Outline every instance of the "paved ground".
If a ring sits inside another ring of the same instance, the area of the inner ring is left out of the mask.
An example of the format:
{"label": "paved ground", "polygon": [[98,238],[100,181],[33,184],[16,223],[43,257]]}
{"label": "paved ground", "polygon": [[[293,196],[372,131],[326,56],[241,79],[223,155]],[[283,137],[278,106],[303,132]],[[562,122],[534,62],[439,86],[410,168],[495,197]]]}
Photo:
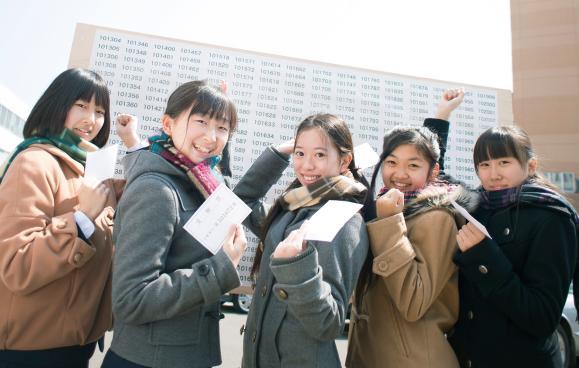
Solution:
{"label": "paved ground", "polygon": [[[239,333],[240,327],[245,323],[246,315],[236,313],[232,308],[226,304],[223,308],[225,317],[221,322],[221,347],[223,363],[220,367],[227,368],[235,368],[240,367],[240,361],[242,353],[242,337]],[[342,363],[344,362],[347,348],[347,336],[344,336],[336,341]],[[97,348],[97,351],[91,360],[90,368],[97,368],[101,365],[104,354],[99,352]],[[106,335],[106,341],[107,349],[112,339],[112,332]]]}

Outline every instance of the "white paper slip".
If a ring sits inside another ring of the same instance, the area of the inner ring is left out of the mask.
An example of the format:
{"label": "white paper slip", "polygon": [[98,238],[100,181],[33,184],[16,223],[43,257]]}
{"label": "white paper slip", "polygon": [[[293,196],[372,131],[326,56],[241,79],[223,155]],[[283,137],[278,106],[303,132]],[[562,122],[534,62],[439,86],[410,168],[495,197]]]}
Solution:
{"label": "white paper slip", "polygon": [[94,152],[87,152],[84,178],[96,184],[104,180],[115,177],[114,176],[119,146],[115,144],[116,145],[111,145]]}
{"label": "white paper slip", "polygon": [[364,143],[354,147],[354,155],[357,168],[361,169],[365,169],[374,166],[379,160],[379,156],[370,145],[369,143]]}
{"label": "white paper slip", "polygon": [[488,238],[492,239],[485,226],[483,225],[478,221],[471,215],[468,213],[469,212],[453,200],[451,200],[452,205],[471,223],[487,236]]}
{"label": "white paper slip", "polygon": [[212,253],[215,254],[219,251],[223,244],[232,224],[239,224],[251,213],[251,209],[228,188],[222,183],[205,201],[186,223],[184,229],[188,232]]}
{"label": "white paper slip", "polygon": [[362,208],[362,204],[344,201],[330,200],[315,213],[309,220],[309,229],[305,236],[305,240],[316,240],[330,242],[349,219]]}

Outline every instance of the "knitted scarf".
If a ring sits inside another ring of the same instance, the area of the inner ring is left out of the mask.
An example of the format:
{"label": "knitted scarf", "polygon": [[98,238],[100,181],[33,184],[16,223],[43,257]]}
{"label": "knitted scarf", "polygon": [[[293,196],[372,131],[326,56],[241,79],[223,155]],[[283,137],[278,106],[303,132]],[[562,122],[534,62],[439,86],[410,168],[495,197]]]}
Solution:
{"label": "knitted scarf", "polygon": [[1,182],[8,168],[18,154],[34,144],[49,144],[58,148],[70,156],[70,157],[84,166],[86,162],[86,152],[98,151],[98,147],[78,136],[68,129],[64,129],[61,134],[54,136],[48,136],[44,137],[40,136],[31,137],[26,139],[17,146],[15,150],[4,163],[0,168],[0,182]]}
{"label": "knitted scarf", "polygon": [[504,208],[518,202],[533,205],[543,205],[571,214],[576,224],[579,224],[579,216],[573,206],[563,197],[558,193],[550,189],[535,183],[524,182],[521,186],[495,191],[487,191],[481,188],[480,190],[481,198],[480,206],[485,209],[494,210]]}
{"label": "knitted scarf", "polygon": [[304,207],[309,207],[319,203],[323,200],[351,200],[359,203],[363,203],[367,189],[364,185],[352,178],[342,175],[323,178],[312,184],[288,190],[280,199],[282,207],[287,210],[292,211]]}
{"label": "knitted scarf", "polygon": [[[423,190],[434,187],[444,187],[448,188],[448,192],[452,192],[454,190],[459,187],[459,185],[450,183],[447,181],[438,178],[429,182],[423,187],[413,191],[409,191],[403,192],[404,196],[404,202],[405,204],[409,203],[415,199]],[[390,188],[382,187],[378,193],[378,197],[384,195]]]}
{"label": "knitted scarf", "polygon": [[198,164],[196,164],[189,159],[175,147],[170,136],[164,133],[160,135],[149,137],[150,147],[150,151],[161,156],[170,163],[181,170],[186,173],[189,178],[205,199],[209,197],[214,190],[224,181],[222,176],[215,168],[220,160],[220,156],[214,156]]}

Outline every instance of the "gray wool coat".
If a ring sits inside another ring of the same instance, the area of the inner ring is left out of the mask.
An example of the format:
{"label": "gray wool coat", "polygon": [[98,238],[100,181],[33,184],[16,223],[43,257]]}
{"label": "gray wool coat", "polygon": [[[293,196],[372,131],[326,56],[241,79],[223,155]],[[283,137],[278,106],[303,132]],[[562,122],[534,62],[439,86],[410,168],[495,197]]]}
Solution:
{"label": "gray wool coat", "polygon": [[138,151],[125,157],[123,163],[127,180],[126,188],[117,209],[114,228],[114,242],[116,246],[113,265],[113,297],[114,333],[111,349],[123,358],[148,367],[206,367],[219,365],[221,361],[218,324],[220,317],[219,304],[220,296],[240,284],[236,269],[223,250],[213,255],[188,233],[182,227],[203,202],[203,198],[185,174],[158,155],[147,151]]}
{"label": "gray wool coat", "polygon": [[[325,202],[314,206],[280,214],[269,229],[265,242],[264,251],[244,334],[242,368],[262,367],[341,367],[334,339],[343,332],[348,304],[367,253],[369,244],[365,225],[360,213],[353,216],[338,233],[332,242],[309,241],[306,251],[291,259],[271,259],[271,255],[276,247],[291,231],[299,228],[304,221],[312,216]],[[257,160],[234,189],[235,193],[253,209],[252,215],[246,223],[253,231],[259,233],[259,226],[265,218],[267,209],[260,200],[280,177],[283,171],[288,165],[288,160],[269,147]]]}

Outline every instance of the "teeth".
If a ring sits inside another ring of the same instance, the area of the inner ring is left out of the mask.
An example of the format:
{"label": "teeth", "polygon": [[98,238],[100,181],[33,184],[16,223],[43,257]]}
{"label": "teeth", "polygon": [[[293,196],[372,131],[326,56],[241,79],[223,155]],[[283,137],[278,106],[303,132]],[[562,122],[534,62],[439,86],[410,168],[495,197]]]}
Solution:
{"label": "teeth", "polygon": [[320,177],[318,176],[304,176],[304,179],[308,181],[313,181],[318,179]]}
{"label": "teeth", "polygon": [[204,153],[210,153],[211,151],[212,150],[196,145],[194,145],[194,148]]}

